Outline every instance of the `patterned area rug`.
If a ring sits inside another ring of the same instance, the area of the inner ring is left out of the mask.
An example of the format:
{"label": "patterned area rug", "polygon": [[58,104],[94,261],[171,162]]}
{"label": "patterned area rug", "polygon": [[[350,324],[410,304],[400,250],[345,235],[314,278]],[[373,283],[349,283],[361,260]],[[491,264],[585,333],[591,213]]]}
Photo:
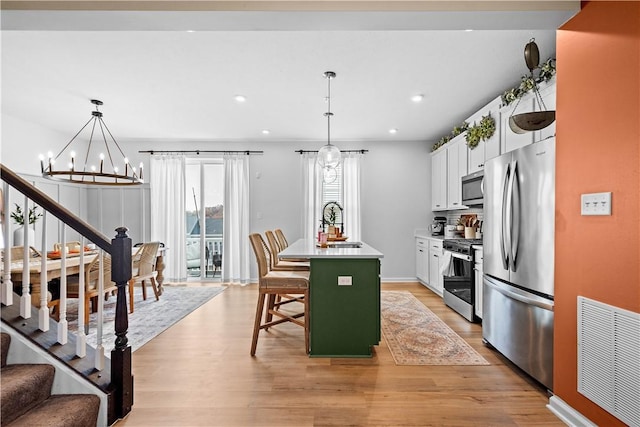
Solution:
{"label": "patterned area rug", "polygon": [[[135,351],[156,336],[217,295],[224,291],[225,287],[217,286],[187,286],[165,285],[163,293],[157,302],[150,285],[147,290],[147,300],[142,300],[140,288],[136,288],[135,312],[129,315],[129,326],[127,335],[132,351]],[[111,296],[104,306],[103,344],[107,358],[114,346],[115,337],[114,324],[116,296]],[[77,299],[68,299],[67,316],[69,331],[75,333],[77,329]],[[89,332],[87,336],[87,344],[96,348],[97,338],[96,319],[98,313],[91,313]]]}
{"label": "patterned area rug", "polygon": [[381,307],[382,331],[389,348],[397,365],[490,365],[487,361],[431,311],[408,291],[381,291]]}

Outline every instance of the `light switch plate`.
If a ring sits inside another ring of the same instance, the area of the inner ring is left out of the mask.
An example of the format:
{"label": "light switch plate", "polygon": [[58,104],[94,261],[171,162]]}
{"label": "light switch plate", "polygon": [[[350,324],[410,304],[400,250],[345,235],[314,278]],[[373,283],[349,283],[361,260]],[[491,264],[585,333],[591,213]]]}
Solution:
{"label": "light switch plate", "polygon": [[581,194],[581,215],[585,216],[602,215],[611,215],[611,192],[605,192],[601,193],[597,193]]}
{"label": "light switch plate", "polygon": [[338,285],[341,286],[351,286],[352,284],[352,276],[338,276]]}

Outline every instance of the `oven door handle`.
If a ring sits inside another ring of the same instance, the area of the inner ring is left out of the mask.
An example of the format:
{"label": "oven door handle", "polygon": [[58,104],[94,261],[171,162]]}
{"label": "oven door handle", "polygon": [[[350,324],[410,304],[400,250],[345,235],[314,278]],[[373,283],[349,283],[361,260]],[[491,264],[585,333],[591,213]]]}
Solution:
{"label": "oven door handle", "polygon": [[472,259],[471,256],[457,253],[455,252],[449,251],[447,249],[447,252],[449,252],[453,258],[456,258],[461,259],[466,261],[471,262]]}

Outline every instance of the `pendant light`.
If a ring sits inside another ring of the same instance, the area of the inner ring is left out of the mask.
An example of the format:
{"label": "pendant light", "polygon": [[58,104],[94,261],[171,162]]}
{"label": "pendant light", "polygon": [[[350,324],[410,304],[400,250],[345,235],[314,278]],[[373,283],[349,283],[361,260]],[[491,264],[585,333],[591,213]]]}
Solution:
{"label": "pendant light", "polygon": [[[539,68],[539,51],[535,39],[531,39],[525,47],[524,52],[525,62],[530,72],[535,97],[535,101],[538,105],[540,111],[528,112],[509,116],[509,126],[514,133],[521,134],[532,131],[540,130],[548,126],[555,121],[555,111],[551,110],[547,110],[543,100],[538,90],[538,86],[533,74],[534,69]],[[521,98],[519,98],[517,103],[513,110],[516,110]]]}
{"label": "pendant light", "polygon": [[[64,181],[72,183],[98,185],[137,185],[143,183],[142,170],[142,162],[138,171],[133,167],[102,119],[102,114],[99,110],[99,106],[104,105],[102,101],[93,99],[91,103],[96,106],[91,117],[55,157],[50,151],[45,162],[45,156],[40,155],[41,171],[44,178]],[[76,139],[91,122],[90,133],[83,164],[76,163],[76,154],[72,145]],[[54,168],[61,157],[69,159],[68,168]],[[101,133],[104,146],[98,140],[94,146],[93,136],[96,132]],[[108,142],[107,135],[108,135],[112,142]]]}
{"label": "pendant light", "polygon": [[331,80],[336,77],[336,73],[331,71],[326,71],[324,75],[328,83],[328,93],[327,97],[328,111],[324,115],[327,119],[327,144],[322,147],[318,152],[317,161],[322,168],[333,168],[337,167],[341,159],[341,153],[338,147],[331,144],[331,132],[330,121],[333,114],[331,111]]}

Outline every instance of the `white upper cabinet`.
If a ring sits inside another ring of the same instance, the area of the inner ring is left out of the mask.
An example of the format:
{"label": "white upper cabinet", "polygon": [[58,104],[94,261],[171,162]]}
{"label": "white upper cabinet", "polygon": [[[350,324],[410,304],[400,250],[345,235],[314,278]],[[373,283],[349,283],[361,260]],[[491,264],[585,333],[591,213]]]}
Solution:
{"label": "white upper cabinet", "polygon": [[[555,135],[555,122],[549,126],[539,131],[517,134],[512,131],[509,126],[509,117],[514,114],[536,111],[540,111],[541,107],[535,99],[535,94],[531,91],[521,99],[519,104],[517,100],[500,110],[501,153],[505,153],[543,139],[549,136]],[[545,105],[547,110],[555,110],[556,106],[556,87],[555,78],[547,82],[539,83],[539,92]]]}
{"label": "white upper cabinet", "polygon": [[[549,83],[540,83],[539,91],[544,104],[545,110],[556,110],[556,90],[555,77]],[[555,120],[551,125],[539,131],[534,132],[534,141],[539,141],[555,135],[556,125]],[[536,110],[540,110],[540,106],[536,103]]]}
{"label": "white upper cabinet", "polygon": [[432,166],[432,180],[431,184],[432,194],[432,211],[447,210],[447,150],[443,148],[433,154],[431,158]]}
{"label": "white upper cabinet", "polygon": [[491,138],[485,140],[481,140],[474,149],[468,148],[468,174],[477,172],[483,169],[486,161],[500,155],[500,113],[499,109],[501,101],[501,97],[499,96],[482,109],[468,119],[467,121],[471,126],[479,124],[483,116],[491,115],[496,124],[496,130]]}
{"label": "white upper cabinet", "polygon": [[453,210],[463,208],[462,201],[462,197],[461,178],[466,175],[468,170],[467,159],[467,147],[464,132],[456,137],[447,144],[447,208]]}
{"label": "white upper cabinet", "polygon": [[534,97],[532,93],[529,93],[519,100],[521,102],[515,101],[500,110],[500,131],[501,153],[505,153],[522,147],[532,143],[534,137],[533,132],[527,132],[520,134],[513,132],[509,125],[509,119],[512,115],[534,111]]}

